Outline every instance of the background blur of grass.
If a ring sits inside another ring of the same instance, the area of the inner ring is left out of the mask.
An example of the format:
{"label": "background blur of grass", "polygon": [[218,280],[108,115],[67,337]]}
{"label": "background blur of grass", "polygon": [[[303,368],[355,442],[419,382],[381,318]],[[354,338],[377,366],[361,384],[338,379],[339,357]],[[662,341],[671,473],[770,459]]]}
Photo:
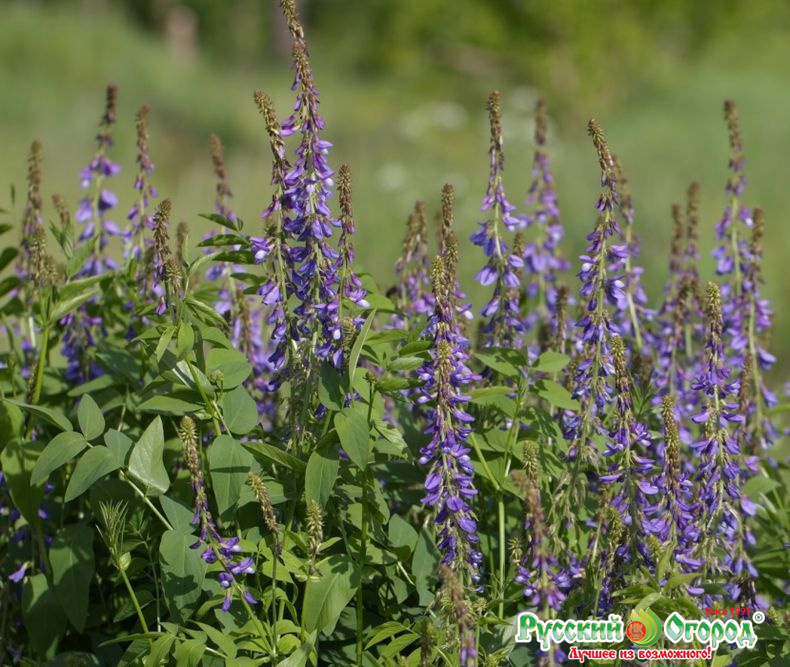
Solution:
{"label": "background blur of grass", "polygon": [[[479,304],[481,298],[471,278],[480,264],[479,250],[464,241],[475,228],[487,170],[486,94],[495,87],[503,92],[507,187],[512,202],[522,202],[529,182],[533,106],[538,93],[546,96],[553,119],[550,148],[567,235],[566,254],[577,256],[594,221],[598,181],[597,162],[585,133],[586,118],[595,114],[603,123],[613,150],[621,155],[631,182],[649,294],[658,298],[664,279],[670,228],[669,204],[682,198],[690,180],[701,180],[704,251],[710,249],[713,226],[723,211],[728,147],[721,102],[729,96],[738,102],[746,154],[747,204],[764,206],[767,216],[765,291],[775,307],[777,328],[772,347],[786,371],[790,354],[786,263],[790,253],[790,39],[790,2],[722,0],[716,3],[557,0],[529,4],[508,0],[312,0],[305,8],[314,69],[335,167],[347,161],[353,172],[359,260],[385,287],[390,282],[406,216],[417,197],[436,209],[442,183],[455,184],[464,285]],[[8,183],[17,186],[16,213],[22,209],[26,154],[33,137],[44,142],[44,191],[64,193],[77,206],[79,169],[90,160],[106,82],[119,84],[119,120],[114,156],[125,168],[111,185],[121,197],[120,218],[128,208],[134,176],[134,112],[144,101],[152,107],[151,147],[160,194],[173,197],[175,218],[189,221],[196,240],[210,224],[196,216],[212,209],[213,185],[206,135],[216,131],[223,140],[236,210],[252,229],[268,201],[269,151],[262,123],[252,101],[252,90],[262,88],[273,97],[282,118],[289,112],[291,75],[273,0],[226,2],[193,0],[174,12],[171,0],[0,1],[0,207],[9,208]],[[192,55],[172,39],[178,20],[197,19],[197,48]]]}

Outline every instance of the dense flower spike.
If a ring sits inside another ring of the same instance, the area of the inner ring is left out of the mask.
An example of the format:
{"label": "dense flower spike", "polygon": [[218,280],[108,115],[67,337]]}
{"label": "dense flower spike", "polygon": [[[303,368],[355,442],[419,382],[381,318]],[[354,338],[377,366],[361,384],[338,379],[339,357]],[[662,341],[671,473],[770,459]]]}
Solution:
{"label": "dense flower spike", "polygon": [[[85,264],[78,275],[82,277],[95,276],[116,268],[118,264],[105,253],[110,236],[122,236],[123,232],[117,224],[107,219],[107,215],[117,204],[117,196],[105,187],[106,179],[120,172],[120,166],[110,160],[107,154],[113,143],[112,131],[116,118],[116,101],[117,89],[113,84],[106,88],[106,104],[97,135],[97,150],[91,162],[81,171],[81,186],[86,192],[74,216],[76,221],[84,225],[78,244],[87,249]],[[88,359],[87,352],[94,348],[98,337],[103,336],[103,321],[99,315],[89,313],[87,305],[83,305],[79,311],[69,313],[62,321],[66,328],[63,338],[63,352],[68,364],[67,377],[70,381],[86,380],[103,373],[102,369]]]}
{"label": "dense flower spike", "polygon": [[144,233],[146,228],[152,228],[153,223],[149,209],[151,203],[158,195],[156,188],[149,182],[155,166],[150,159],[148,142],[149,138],[148,123],[150,111],[148,105],[143,105],[136,114],[137,152],[136,162],[139,168],[134,183],[134,188],[138,193],[135,201],[127,215],[127,219],[131,222],[131,229],[125,233],[124,256],[128,261],[134,260],[139,266],[146,247]]}
{"label": "dense flower spike", "polygon": [[565,272],[570,268],[570,264],[560,253],[560,243],[565,234],[560,219],[560,212],[548,155],[546,148],[548,120],[545,100],[541,97],[536,104],[534,137],[535,147],[531,172],[532,178],[526,201],[527,218],[535,230],[535,240],[525,244],[523,255],[528,276],[526,295],[535,306],[526,315],[526,326],[528,330],[538,328],[539,334],[544,329],[551,331],[554,324],[554,316],[557,306],[558,274]]}
{"label": "dense flower spike", "polygon": [[253,98],[265,122],[273,158],[271,182],[273,189],[271,202],[262,215],[265,222],[265,242],[270,251],[266,259],[266,280],[259,289],[258,293],[266,310],[265,322],[269,334],[268,353],[265,359],[267,372],[261,376],[264,391],[275,392],[283,382],[287,368],[289,349],[288,336],[296,336],[296,326],[285,305],[294,291],[288,272],[289,259],[284,227],[285,217],[294,207],[286,177],[291,168],[286,156],[286,150],[280,126],[271,99],[260,91],[256,91]]}
{"label": "dense flower spike", "polygon": [[336,365],[340,363],[341,331],[338,316],[338,286],[337,261],[340,253],[329,243],[333,227],[340,227],[340,222],[332,216],[328,201],[332,194],[334,171],[328,166],[327,157],[331,143],[321,138],[320,134],[325,122],[318,112],[319,94],[313,82],[311,66],[301,27],[298,22],[292,0],[284,0],[283,6],[294,41],[293,53],[295,76],[292,88],[298,92],[293,112],[282,124],[280,131],[284,137],[299,133],[302,140],[296,152],[296,160],[285,178],[291,207],[285,214],[283,228],[295,242],[287,248],[286,258],[290,271],[289,280],[299,304],[293,311],[296,317],[294,336],[310,345],[303,361],[310,366],[311,355],[320,360],[332,360]]}
{"label": "dense flower spike", "polygon": [[117,267],[116,262],[105,254],[105,250],[111,236],[123,236],[123,232],[115,222],[107,219],[107,215],[117,204],[118,200],[116,195],[106,188],[106,179],[120,172],[120,166],[109,159],[108,152],[113,143],[112,130],[116,120],[116,102],[117,88],[113,85],[108,85],[106,93],[106,104],[97,135],[97,150],[92,160],[81,172],[81,186],[86,192],[75,215],[75,220],[83,224],[84,228],[79,238],[80,242],[90,244],[91,249],[82,275],[96,275]]}
{"label": "dense flower spike", "polygon": [[216,183],[215,209],[217,213],[231,220],[235,220],[236,216],[232,209],[230,208],[228,200],[233,196],[227,179],[221,141],[217,134],[210,134],[209,139],[210,148]]}
{"label": "dense flower spike", "polygon": [[209,564],[218,563],[222,568],[216,575],[221,587],[225,592],[222,605],[222,611],[229,611],[235,591],[248,603],[254,604],[258,602],[238,580],[247,574],[255,574],[254,561],[251,557],[244,558],[240,555],[242,551],[238,537],[222,538],[219,533],[210,511],[200,459],[197,427],[190,417],[186,416],[181,419],[178,431],[183,447],[184,461],[190,473],[192,489],[195,495],[195,511],[192,523],[200,526],[200,539],[190,547],[194,549],[203,548],[201,559]]}
{"label": "dense flower spike", "polygon": [[548,617],[548,609],[559,610],[564,602],[570,582],[566,572],[560,568],[555,552],[551,547],[543,510],[538,475],[538,458],[535,444],[528,440],[524,447],[524,463],[527,470],[522,490],[525,498],[526,511],[524,530],[527,539],[526,550],[523,557],[519,561],[515,581],[523,586],[523,593],[530,605],[539,609]]}
{"label": "dense flower spike", "polygon": [[355,255],[353,241],[353,236],[355,232],[352,203],[352,187],[351,174],[348,165],[342,164],[338,172],[338,183],[341,231],[338,243],[339,256],[336,263],[336,271],[339,276],[339,283],[337,297],[337,306],[338,318],[342,320],[344,314],[342,299],[346,299],[360,307],[368,307],[369,305],[365,298],[367,293],[353,267]]}
{"label": "dense flower spike", "polygon": [[699,527],[693,518],[700,511],[693,498],[693,484],[686,469],[682,468],[681,453],[681,444],[679,428],[675,415],[675,404],[673,396],[668,394],[663,397],[661,409],[664,440],[661,452],[661,469],[654,482],[659,494],[657,503],[646,511],[651,517],[647,530],[658,538],[662,544],[670,544],[674,546],[676,561],[684,572],[695,572],[703,564],[692,556],[699,539]]}
{"label": "dense flower spike", "polygon": [[772,312],[769,302],[761,296],[764,217],[763,209],[755,208],[753,218],[752,239],[744,251],[743,276],[738,308],[741,313],[740,319],[741,329],[732,339],[733,352],[744,359],[743,367],[746,372],[742,378],[740,387],[743,398],[740,413],[747,418],[739,435],[743,435],[742,446],[753,455],[758,448],[766,449],[778,438],[778,430],[768,414],[768,410],[777,404],[777,396],[765,385],[764,372],[769,370],[777,359],[763,347],[763,340],[771,327]]}
{"label": "dense flower spike", "polygon": [[573,381],[573,397],[580,401],[581,411],[565,417],[564,425],[565,437],[571,444],[570,457],[577,462],[570,477],[570,487],[565,497],[566,508],[572,493],[577,494],[584,489],[573,487],[580,482],[580,464],[594,462],[597,458],[597,448],[590,438],[594,433],[607,434],[602,418],[611,399],[607,377],[614,373],[609,345],[612,329],[606,304],[617,306],[623,299],[623,284],[620,279],[609,275],[613,267],[619,266],[627,251],[624,247],[610,244],[609,238],[621,232],[614,212],[618,202],[614,164],[600,124],[594,119],[588,123],[588,130],[598,155],[601,172],[602,191],[596,206],[599,216],[595,228],[588,236],[587,254],[581,256],[581,270],[578,275],[582,283],[580,294],[584,307],[584,314],[575,324],[582,332],[577,347],[578,360]]}
{"label": "dense flower spike", "polygon": [[481,229],[471,236],[472,242],[482,248],[486,258],[486,264],[476,277],[482,286],[493,285],[493,294],[480,313],[484,319],[481,325],[482,347],[497,346],[519,346],[525,329],[519,302],[519,271],[524,265],[523,256],[510,251],[503,238],[503,233],[526,226],[526,220],[513,214],[515,207],[508,200],[505,193],[503,180],[504,158],[501,125],[501,104],[499,92],[495,91],[489,96],[488,107],[490,130],[489,169],[489,180],[482,206],[482,211],[491,211],[489,219],[479,224]]}
{"label": "dense flower spike", "polygon": [[434,262],[432,269],[432,283],[436,306],[428,327],[435,343],[431,361],[420,369],[419,377],[424,380],[424,402],[433,401],[433,406],[427,417],[430,442],[420,450],[420,464],[430,466],[425,483],[426,495],[422,501],[434,509],[442,562],[450,567],[465,585],[479,583],[481,558],[477,524],[470,502],[477,492],[473,482],[474,472],[466,443],[472,418],[463,408],[469,399],[462,390],[474,377],[468,367],[468,342],[459,329],[456,318],[456,273],[457,253],[455,237],[452,228],[452,188],[446,185],[443,194],[443,234],[442,253]]}
{"label": "dense flower spike", "polygon": [[30,289],[32,285],[28,282],[33,275],[35,261],[33,244],[37,233],[42,227],[41,165],[41,159],[42,147],[40,141],[34,141],[31,145],[28,161],[27,188],[27,196],[22,225],[22,231],[16,272],[25,293],[24,298],[25,305],[29,306],[32,298]]}
{"label": "dense flower spike", "polygon": [[431,315],[435,305],[432,292],[430,290],[430,259],[428,249],[426,213],[424,201],[417,201],[413,211],[408,217],[406,233],[403,241],[401,255],[394,266],[397,282],[393,290],[395,296],[394,301],[400,314],[393,315],[393,327],[406,329],[413,318]]}
{"label": "dense flower spike", "polygon": [[[726,366],[723,344],[724,330],[721,293],[717,284],[710,282],[707,289],[707,310],[708,330],[704,373],[695,381],[695,387],[704,398],[703,411],[693,417],[694,421],[704,425],[704,437],[690,446],[700,458],[696,479],[701,489],[700,500],[705,512],[702,518],[700,556],[705,561],[703,567],[706,574],[728,572],[739,575],[746,568],[752,576],[756,576],[756,570],[738,551],[739,542],[738,537],[743,531],[741,524],[747,516],[754,516],[757,507],[740,489],[743,474],[739,444],[730,432],[731,425],[741,424],[746,418],[737,412],[737,404],[733,402],[737,395],[737,382],[729,383],[730,370]],[[719,549],[725,552],[725,558],[721,559],[715,554]]]}
{"label": "dense flower spike", "polygon": [[613,324],[620,335],[633,337],[635,344],[635,353],[641,354],[650,337],[650,326],[655,312],[647,308],[647,296],[641,284],[643,268],[635,265],[634,261],[639,252],[639,241],[634,232],[634,220],[635,214],[632,199],[621,160],[618,155],[612,155],[617,182],[619,210],[625,223],[623,235],[623,244],[619,249],[618,258],[620,262],[614,261],[609,269],[622,273],[623,288],[613,318]]}
{"label": "dense flower spike", "polygon": [[475,625],[468,602],[466,598],[463,584],[455,570],[446,564],[442,564],[438,572],[443,585],[447,603],[458,631],[459,652],[458,659],[461,667],[474,667],[477,663],[478,656],[477,651]]}
{"label": "dense flower spike", "polygon": [[635,559],[640,555],[649,562],[650,556],[645,540],[646,530],[650,526],[645,518],[645,511],[651,504],[651,497],[658,493],[658,489],[649,478],[654,462],[650,454],[651,443],[648,428],[634,417],[631,383],[626,365],[626,352],[622,336],[612,336],[611,344],[615,373],[615,394],[616,412],[604,456],[613,460],[605,474],[599,478],[605,484],[617,484],[611,502],[612,508],[621,516],[626,532],[626,539],[629,549],[619,556]]}

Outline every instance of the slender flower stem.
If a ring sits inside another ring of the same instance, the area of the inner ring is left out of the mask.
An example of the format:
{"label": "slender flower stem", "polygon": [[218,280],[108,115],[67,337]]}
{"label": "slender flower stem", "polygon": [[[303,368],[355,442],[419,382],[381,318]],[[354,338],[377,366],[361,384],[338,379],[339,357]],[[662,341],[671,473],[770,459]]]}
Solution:
{"label": "slender flower stem", "polygon": [[121,567],[120,564],[116,564],[119,570],[122,579],[130,596],[130,598],[136,612],[144,633],[148,633],[149,629],[138,600],[133,588],[125,572]]}

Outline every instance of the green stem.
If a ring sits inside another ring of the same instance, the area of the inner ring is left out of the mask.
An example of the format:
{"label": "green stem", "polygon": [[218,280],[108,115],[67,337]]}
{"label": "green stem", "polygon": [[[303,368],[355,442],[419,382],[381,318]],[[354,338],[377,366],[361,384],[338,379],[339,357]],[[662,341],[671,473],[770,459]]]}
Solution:
{"label": "green stem", "polygon": [[117,566],[126,587],[130,595],[131,600],[136,612],[142,628],[145,633],[149,633],[149,630],[137,598],[129,580],[124,570],[121,568],[120,563],[116,563],[116,568]]}
{"label": "green stem", "polygon": [[127,477],[125,473],[121,470],[119,473],[119,478],[128,483],[145,504],[151,509],[154,514],[168,530],[173,530],[173,527],[170,523],[161,513],[146,495],[132,480]]}
{"label": "green stem", "polygon": [[[364,577],[364,569],[366,560],[366,556],[368,532],[368,518],[367,514],[368,492],[368,470],[362,472],[362,488],[363,492],[362,499],[361,526],[361,537],[359,553],[359,561],[360,577]],[[357,635],[356,651],[357,653],[357,664],[361,665],[363,656],[364,615],[363,602],[363,587],[360,581],[360,585],[357,591],[357,606],[356,613]]]}
{"label": "green stem", "polygon": [[504,600],[506,587],[505,582],[506,554],[505,529],[505,511],[503,495],[499,492],[497,501],[498,507],[498,523],[500,548],[499,553],[499,575],[501,592],[498,609],[499,618],[504,619]]}

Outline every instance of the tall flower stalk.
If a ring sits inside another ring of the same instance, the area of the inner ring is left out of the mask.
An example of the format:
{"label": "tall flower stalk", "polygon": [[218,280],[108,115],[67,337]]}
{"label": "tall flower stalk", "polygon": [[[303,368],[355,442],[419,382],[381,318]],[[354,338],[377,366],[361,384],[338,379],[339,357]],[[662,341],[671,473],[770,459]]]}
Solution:
{"label": "tall flower stalk", "polygon": [[613,332],[606,304],[617,306],[623,296],[623,282],[617,277],[610,276],[611,268],[619,266],[627,250],[610,242],[611,236],[621,234],[615,211],[618,203],[615,166],[601,126],[594,118],[588,125],[588,132],[598,155],[602,188],[596,207],[599,215],[595,228],[587,237],[587,253],[581,256],[581,270],[578,275],[582,283],[580,297],[584,307],[584,314],[575,324],[581,332],[572,384],[572,396],[581,403],[579,412],[566,414],[563,425],[565,437],[571,445],[569,454],[572,464],[564,476],[561,507],[563,516],[567,517],[571,501],[581,503],[586,493],[584,466],[595,465],[598,459],[598,450],[592,438],[595,434],[609,435],[602,421],[611,400],[611,390],[607,378],[615,374],[609,340]]}
{"label": "tall flower stalk", "polygon": [[393,316],[393,327],[407,329],[412,320],[420,316],[429,316],[433,311],[435,306],[430,284],[430,259],[428,250],[427,227],[424,201],[417,201],[413,210],[408,217],[406,233],[403,240],[401,255],[395,263],[396,284],[393,290],[398,313]]}
{"label": "tall flower stalk", "polygon": [[554,181],[547,149],[548,120],[545,100],[541,97],[536,104],[534,137],[535,147],[531,172],[532,178],[526,201],[526,218],[535,231],[535,240],[524,244],[525,271],[527,275],[526,296],[534,305],[526,316],[526,330],[538,329],[539,337],[544,330],[551,330],[554,324],[554,314],[557,308],[558,274],[568,271],[570,264],[560,253],[560,243],[564,235]]}
{"label": "tall flower stalk", "polygon": [[479,283],[484,286],[493,285],[493,294],[480,312],[484,319],[481,325],[482,347],[520,346],[526,328],[520,311],[519,278],[518,272],[524,265],[523,257],[510,250],[503,238],[504,231],[513,231],[526,225],[526,220],[513,214],[515,207],[507,199],[503,181],[504,157],[501,124],[501,103],[499,91],[493,91],[489,97],[488,104],[490,131],[489,164],[489,180],[482,206],[482,211],[490,211],[490,217],[480,224],[480,228],[471,238],[472,242],[482,248],[487,260],[486,264],[476,277]]}
{"label": "tall flower stalk", "polygon": [[469,503],[477,493],[473,480],[474,472],[466,442],[469,435],[472,418],[463,408],[470,398],[464,394],[464,388],[473,377],[468,365],[468,340],[463,336],[456,319],[456,281],[457,247],[452,225],[452,188],[446,185],[443,191],[443,239],[441,255],[434,260],[431,277],[436,307],[428,326],[434,344],[431,361],[420,369],[420,377],[425,381],[424,390],[425,398],[434,404],[427,417],[430,442],[420,450],[419,464],[430,466],[425,482],[425,496],[421,501],[433,509],[443,563],[451,568],[464,587],[479,584],[482,558],[477,531],[477,520]]}

